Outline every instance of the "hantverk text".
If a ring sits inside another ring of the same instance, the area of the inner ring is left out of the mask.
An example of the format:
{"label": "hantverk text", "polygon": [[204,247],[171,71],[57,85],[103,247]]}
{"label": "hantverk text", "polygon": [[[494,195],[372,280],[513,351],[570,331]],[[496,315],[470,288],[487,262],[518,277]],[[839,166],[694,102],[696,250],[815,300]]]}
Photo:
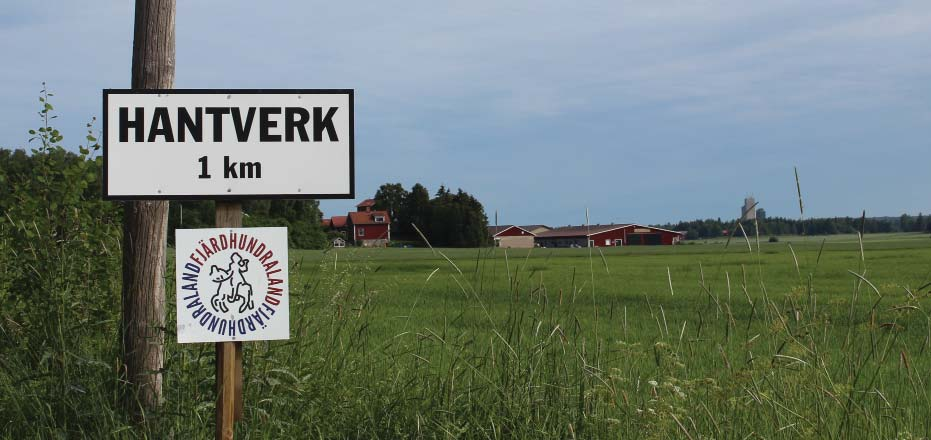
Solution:
{"label": "hantverk text", "polygon": [[[155,107],[149,115],[143,107],[120,107],[119,112],[119,142],[151,143],[158,142],[206,142],[218,143],[225,142],[312,142],[324,142],[324,136],[328,142],[339,142],[339,137],[332,120],[339,107],[313,107],[309,109],[302,107],[177,107],[173,113],[167,107]],[[224,179],[261,178],[261,162],[234,161],[228,156],[224,156],[222,169]],[[211,179],[208,155],[197,159],[199,166],[198,179]],[[224,139],[224,123],[232,125],[235,135],[233,139]],[[209,121],[210,128],[205,130],[205,120]]]}

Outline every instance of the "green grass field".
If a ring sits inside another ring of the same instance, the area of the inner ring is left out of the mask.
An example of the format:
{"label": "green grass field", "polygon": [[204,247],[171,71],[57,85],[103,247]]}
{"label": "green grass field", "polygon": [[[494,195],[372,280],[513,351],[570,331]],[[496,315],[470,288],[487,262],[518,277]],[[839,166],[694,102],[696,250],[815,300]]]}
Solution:
{"label": "green grass field", "polygon": [[[245,344],[245,419],[236,427],[239,438],[717,438],[927,438],[931,433],[931,352],[931,297],[931,239],[925,234],[868,235],[861,244],[856,236],[782,238],[778,244],[738,238],[728,243],[596,249],[350,249],[291,252],[291,340]],[[79,341],[82,370],[72,372],[83,391],[66,393],[64,408],[40,400],[41,390],[27,383],[0,383],[0,394],[6,393],[3,425],[5,437],[209,438],[213,431],[213,345],[174,343],[169,318],[164,411],[150,416],[143,432],[130,426],[120,408],[112,362],[113,321],[104,322],[92,337]]]}
{"label": "green grass field", "polygon": [[[350,434],[341,428],[324,435],[506,438],[521,437],[647,437],[668,438],[821,437],[928,437],[931,409],[926,381],[931,368],[927,352],[931,328],[926,309],[931,269],[931,239],[921,233],[867,236],[861,252],[857,236],[785,238],[777,244],[733,239],[729,244],[603,249],[353,249],[294,253],[306,291],[296,294],[296,308],[310,311],[295,329],[295,339],[329,343],[340,362],[332,365],[329,387],[344,384],[333,404],[365,413],[365,429]],[[332,423],[332,415],[321,415],[318,423]]]}

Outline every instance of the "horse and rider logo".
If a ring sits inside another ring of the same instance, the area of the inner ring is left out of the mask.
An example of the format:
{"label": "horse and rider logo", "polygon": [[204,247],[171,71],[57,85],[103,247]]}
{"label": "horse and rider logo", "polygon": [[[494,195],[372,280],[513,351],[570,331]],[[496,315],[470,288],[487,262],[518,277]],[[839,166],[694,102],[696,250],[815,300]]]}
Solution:
{"label": "horse and rider logo", "polygon": [[178,315],[178,341],[183,343],[202,342],[285,339],[289,338],[287,228],[218,228],[214,229],[176,229],[177,266],[176,279],[178,291],[177,309]]}
{"label": "horse and rider logo", "polygon": [[216,289],[210,300],[211,307],[217,312],[227,313],[238,305],[238,313],[244,313],[254,309],[253,292],[252,284],[248,282],[246,274],[249,273],[249,264],[250,260],[242,257],[239,252],[233,252],[230,257],[228,264],[225,268],[213,264],[209,270],[209,276],[211,281],[216,284]]}

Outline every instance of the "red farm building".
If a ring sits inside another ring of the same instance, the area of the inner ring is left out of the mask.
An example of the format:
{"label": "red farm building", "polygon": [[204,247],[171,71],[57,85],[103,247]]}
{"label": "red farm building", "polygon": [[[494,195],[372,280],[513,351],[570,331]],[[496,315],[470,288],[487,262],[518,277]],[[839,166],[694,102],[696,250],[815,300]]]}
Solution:
{"label": "red farm building", "polygon": [[331,218],[324,218],[322,221],[322,227],[326,230],[333,230],[341,232],[345,232],[347,226],[348,216],[334,216]]}
{"label": "red farm building", "polygon": [[604,247],[632,245],[675,245],[683,238],[683,233],[665,229],[635,224],[615,224],[607,225],[570,226],[556,228],[536,234],[535,241],[536,245],[549,248],[558,247]]}
{"label": "red farm building", "polygon": [[373,210],[375,205],[374,199],[366,199],[356,205],[357,209],[357,212],[369,212]]}
{"label": "red farm building", "polygon": [[[371,199],[367,199],[357,205],[357,211],[349,213],[345,216],[335,216],[322,220],[322,225],[326,230],[339,232],[345,239],[357,246],[368,247],[385,247],[389,245],[391,235],[389,214],[385,211],[374,210],[375,201]],[[333,240],[335,245],[340,240]]]}
{"label": "red farm building", "polygon": [[356,246],[371,247],[387,247],[390,242],[390,219],[387,211],[382,211],[372,210],[376,202],[372,199],[367,199],[357,205],[357,212],[348,213],[347,230],[351,232],[351,240]]}
{"label": "red farm building", "polygon": [[357,212],[349,213],[349,219],[348,223],[351,234],[352,240],[357,246],[370,247],[386,247],[390,242],[390,220],[386,211],[370,211],[368,212]]}

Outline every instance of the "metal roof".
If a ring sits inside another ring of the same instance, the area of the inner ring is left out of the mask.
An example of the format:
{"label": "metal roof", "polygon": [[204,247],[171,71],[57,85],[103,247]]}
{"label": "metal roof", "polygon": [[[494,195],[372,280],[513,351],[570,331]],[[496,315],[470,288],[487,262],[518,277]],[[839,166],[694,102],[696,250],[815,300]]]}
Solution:
{"label": "metal roof", "polygon": [[551,238],[574,237],[582,237],[589,236],[609,231],[623,228],[632,225],[630,224],[616,224],[612,225],[589,225],[571,226],[559,227],[537,234],[537,238]]}

